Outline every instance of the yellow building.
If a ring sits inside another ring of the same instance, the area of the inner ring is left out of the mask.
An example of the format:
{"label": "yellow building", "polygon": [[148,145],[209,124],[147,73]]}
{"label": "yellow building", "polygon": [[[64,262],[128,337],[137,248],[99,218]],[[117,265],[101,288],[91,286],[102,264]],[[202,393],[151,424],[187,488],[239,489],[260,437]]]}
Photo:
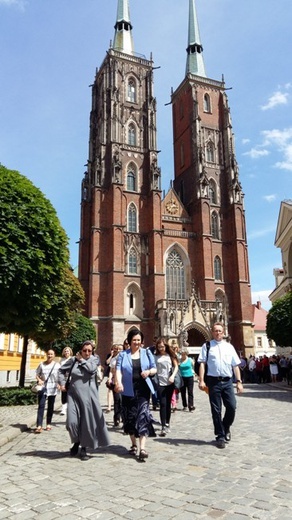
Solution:
{"label": "yellow building", "polygon": [[[23,346],[23,338],[15,334],[6,334],[2,333],[0,336],[0,387],[7,386],[17,386],[19,381]],[[35,379],[35,371],[40,362],[46,358],[45,353],[38,347],[36,343],[29,339],[26,367],[26,380]]]}

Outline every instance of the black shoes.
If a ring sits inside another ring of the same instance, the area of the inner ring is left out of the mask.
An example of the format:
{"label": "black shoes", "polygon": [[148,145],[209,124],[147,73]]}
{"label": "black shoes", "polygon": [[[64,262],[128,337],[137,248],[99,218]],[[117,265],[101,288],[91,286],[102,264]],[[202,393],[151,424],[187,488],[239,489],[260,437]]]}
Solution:
{"label": "black shoes", "polygon": [[230,431],[229,431],[225,433],[225,440],[226,442],[230,442],[231,440],[231,435]]}
{"label": "black shoes", "polygon": [[80,457],[82,461],[86,461],[89,460],[89,457],[86,452],[86,448],[84,447],[81,448]]}
{"label": "black shoes", "polygon": [[224,449],[226,446],[225,439],[223,437],[220,437],[216,438],[216,444],[219,449]]}
{"label": "black shoes", "polygon": [[74,457],[75,456],[78,454],[79,448],[79,442],[75,442],[70,450],[70,455]]}

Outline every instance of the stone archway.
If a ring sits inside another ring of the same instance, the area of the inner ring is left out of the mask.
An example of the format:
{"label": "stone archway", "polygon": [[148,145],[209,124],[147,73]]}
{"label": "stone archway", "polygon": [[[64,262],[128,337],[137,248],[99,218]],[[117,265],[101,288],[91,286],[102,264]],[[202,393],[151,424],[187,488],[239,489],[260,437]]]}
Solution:
{"label": "stone archway", "polygon": [[206,340],[206,338],[202,332],[196,328],[191,328],[187,330],[188,334],[188,340],[187,340],[190,347],[201,347],[202,345]]}

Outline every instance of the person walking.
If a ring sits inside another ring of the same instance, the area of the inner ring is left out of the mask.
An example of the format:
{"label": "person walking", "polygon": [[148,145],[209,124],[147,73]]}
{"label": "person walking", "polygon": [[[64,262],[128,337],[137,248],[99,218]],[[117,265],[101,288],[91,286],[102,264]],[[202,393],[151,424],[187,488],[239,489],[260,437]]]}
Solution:
{"label": "person walking", "polygon": [[173,393],[175,388],[174,385],[174,379],[178,369],[178,363],[176,354],[174,352],[163,337],[157,338],[155,360],[157,368],[158,384],[157,394],[160,405],[159,413],[160,412],[161,429],[160,436],[164,438],[169,430],[171,412],[171,402]]}
{"label": "person walking", "polygon": [[82,345],[81,349],[74,358],[71,358],[59,368],[59,383],[63,392],[66,387],[66,377],[69,372],[68,402],[66,426],[69,433],[73,445],[70,451],[71,456],[77,456],[81,445],[80,459],[84,461],[89,459],[85,448],[90,448],[95,449],[99,446],[108,446],[110,441],[105,421],[99,400],[98,389],[98,385],[96,379],[97,368],[100,363],[100,359],[98,355],[93,355],[93,343],[87,339]]}
{"label": "person walking", "polygon": [[[198,362],[200,363],[199,372],[199,387],[202,391],[206,388],[206,384],[204,380],[207,364],[207,383],[215,435],[217,448],[225,448],[227,442],[231,441],[231,435],[230,428],[234,421],[236,409],[236,400],[233,385],[233,371],[235,376],[237,393],[243,392],[243,388],[240,370],[240,360],[233,346],[224,339],[224,332],[223,325],[218,322],[213,325],[212,330],[213,339],[209,342],[203,344],[199,355]],[[222,402],[225,408],[224,418],[222,418]]]}
{"label": "person walking", "polygon": [[183,379],[184,384],[180,390],[181,394],[182,401],[183,407],[183,411],[189,410],[191,412],[195,411],[194,400],[194,395],[193,391],[194,387],[194,368],[193,361],[188,357],[189,352],[186,346],[181,349],[181,361],[179,365],[179,370]]}
{"label": "person walking", "polygon": [[47,401],[46,430],[50,431],[52,427],[51,424],[54,411],[54,406],[58,388],[58,372],[60,364],[55,361],[55,350],[49,349],[46,354],[47,358],[44,362],[40,363],[36,370],[36,377],[38,384],[42,385],[42,390],[38,394],[37,426],[34,432],[38,434],[42,432],[44,414],[46,402]]}
{"label": "person walking", "polygon": [[[62,357],[60,361],[60,364],[61,366],[73,356],[73,352],[71,348],[68,346],[67,346],[63,349],[62,353]],[[68,392],[65,391],[61,392],[61,400],[62,406],[61,410],[60,415],[66,415],[67,409],[67,393]]]}
{"label": "person walking", "polygon": [[156,373],[156,368],[154,358],[149,349],[143,349],[144,335],[139,329],[133,329],[129,331],[127,338],[129,348],[119,353],[116,365],[115,374],[115,392],[121,393],[122,397],[122,416],[124,433],[129,434],[132,445],[128,453],[135,456],[138,454],[137,438],[139,438],[140,449],[139,454],[139,460],[144,461],[148,458],[148,454],[145,449],[146,439],[149,436],[155,436],[155,432],[153,426],[153,418],[150,413],[149,406],[150,394],[155,392],[151,379],[151,376]]}

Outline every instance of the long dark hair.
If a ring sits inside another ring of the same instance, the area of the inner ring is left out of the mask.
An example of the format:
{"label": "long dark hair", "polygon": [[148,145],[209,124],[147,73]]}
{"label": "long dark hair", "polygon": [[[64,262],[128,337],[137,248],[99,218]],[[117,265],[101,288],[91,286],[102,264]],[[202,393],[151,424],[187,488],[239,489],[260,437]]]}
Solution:
{"label": "long dark hair", "polygon": [[170,356],[172,363],[175,361],[178,362],[178,360],[177,356],[175,352],[172,348],[168,343],[165,337],[158,337],[158,338],[155,345],[155,354],[157,355],[159,352],[157,348],[160,343],[162,343],[165,345],[165,349],[166,353]]}

